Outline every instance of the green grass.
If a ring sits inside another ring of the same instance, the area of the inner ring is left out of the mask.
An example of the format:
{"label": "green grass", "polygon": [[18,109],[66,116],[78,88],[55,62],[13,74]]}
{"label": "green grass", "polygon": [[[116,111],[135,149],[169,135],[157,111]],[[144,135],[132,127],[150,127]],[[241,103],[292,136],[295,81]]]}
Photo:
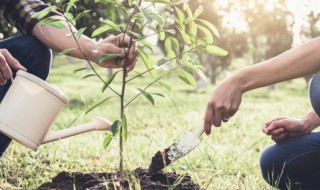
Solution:
{"label": "green grass", "polygon": [[[300,117],[310,109],[305,82],[300,79],[276,85],[276,91],[269,92],[267,87],[245,94],[240,110],[231,120],[220,128],[215,128],[210,136],[203,136],[201,145],[184,157],[165,169],[169,171],[176,171],[182,174],[188,173],[202,188],[222,190],[245,189],[243,190],[271,189],[262,179],[259,166],[259,155],[264,148],[273,142],[260,131],[264,122],[276,116],[285,116]],[[166,98],[155,97],[156,105],[152,106],[147,100],[141,97],[134,103],[130,105],[126,111],[129,135],[125,147],[125,168],[131,170],[140,167],[148,168],[152,156],[159,150],[165,148],[187,132],[195,130],[200,126],[208,98],[213,86],[196,92],[173,77],[166,80],[175,87],[174,92],[170,93],[165,92]],[[4,156],[0,161],[0,187],[7,189],[34,189],[43,183],[47,182],[59,172],[63,171],[76,172],[96,172],[113,171],[118,169],[119,161],[118,139],[114,140],[106,150],[102,146],[104,132],[91,132],[41,146],[37,152],[33,152],[14,141]],[[101,85],[98,80],[92,78],[79,80],[86,72],[73,74],[72,71],[81,67],[81,64],[56,64],[52,70],[48,81],[57,86],[69,97],[70,102],[62,112],[53,126],[54,129],[61,129],[67,127],[73,119],[83,112],[96,101],[112,94],[109,90],[101,94]],[[98,115],[108,118],[111,122],[119,118],[119,102],[117,98],[113,98],[101,107],[78,119],[76,124],[90,121],[92,116]],[[144,86],[148,83],[145,78],[141,78],[132,84],[138,86]],[[120,74],[113,86],[116,90],[120,90]],[[164,91],[158,85],[150,89],[154,92]],[[130,98],[133,94],[129,87],[128,94]],[[98,70],[103,74],[105,70]]]}

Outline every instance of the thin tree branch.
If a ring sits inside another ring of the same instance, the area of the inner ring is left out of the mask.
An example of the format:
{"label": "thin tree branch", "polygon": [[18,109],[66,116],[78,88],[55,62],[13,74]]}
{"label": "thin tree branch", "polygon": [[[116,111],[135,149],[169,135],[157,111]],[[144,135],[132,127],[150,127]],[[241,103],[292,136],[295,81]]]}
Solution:
{"label": "thin tree branch", "polygon": [[[194,47],[185,52],[179,54],[172,58],[167,60],[159,65],[157,66],[160,66],[172,60],[176,59],[181,56],[192,51],[194,49],[198,47],[199,47],[201,46],[197,46],[195,47]],[[156,69],[154,68],[155,67],[151,68],[131,78],[126,81],[126,82],[130,82],[132,80],[145,74],[151,71],[152,70]]]}
{"label": "thin tree branch", "polygon": [[[88,58],[81,47],[73,31],[72,32],[72,27],[70,23],[67,18],[66,18],[63,13],[63,17],[65,18],[67,24],[74,39],[80,51],[91,68],[97,77],[105,84],[107,83],[102,79],[102,78],[97,72],[94,68],[92,64],[90,62]],[[109,86],[108,87],[109,89],[119,96],[120,96],[120,94],[114,90],[114,89]]]}
{"label": "thin tree branch", "polygon": [[[182,67],[183,67],[183,65],[179,65],[179,66],[171,70],[169,70],[171,71],[159,77],[151,83],[144,88],[143,90],[146,90],[147,89],[157,82],[164,77],[176,70]],[[142,94],[141,92],[139,93],[128,102],[124,107],[124,108],[128,106],[130,104],[138,97]]]}

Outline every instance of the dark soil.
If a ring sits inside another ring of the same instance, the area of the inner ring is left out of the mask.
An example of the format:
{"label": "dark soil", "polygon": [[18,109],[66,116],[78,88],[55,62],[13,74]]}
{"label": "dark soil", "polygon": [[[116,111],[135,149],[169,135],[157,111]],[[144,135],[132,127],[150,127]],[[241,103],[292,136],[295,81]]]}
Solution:
{"label": "dark soil", "polygon": [[156,173],[163,169],[164,168],[168,165],[171,164],[171,160],[169,158],[167,153],[169,150],[169,148],[168,148],[163,151],[158,151],[152,159],[151,165],[149,167],[148,173]]}
{"label": "dark soil", "polygon": [[138,168],[132,172],[125,172],[125,178],[120,178],[119,172],[115,173],[90,173],[86,174],[78,173],[72,173],[62,172],[52,179],[52,181],[41,185],[38,190],[74,190],[74,186],[76,190],[107,190],[106,186],[110,190],[119,190],[121,185],[123,190],[129,190],[131,185],[131,189],[154,190],[167,190],[171,188],[175,190],[200,190],[199,185],[193,183],[190,176],[186,175],[180,175],[174,172],[170,172],[166,173],[162,172],[152,174],[148,174],[148,170],[140,168]]}

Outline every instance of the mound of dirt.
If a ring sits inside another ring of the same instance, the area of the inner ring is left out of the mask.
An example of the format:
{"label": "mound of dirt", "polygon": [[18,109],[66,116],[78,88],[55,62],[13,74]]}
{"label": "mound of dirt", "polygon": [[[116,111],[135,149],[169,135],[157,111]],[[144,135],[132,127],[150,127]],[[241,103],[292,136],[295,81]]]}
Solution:
{"label": "mound of dirt", "polygon": [[123,190],[135,189],[150,190],[166,190],[170,189],[179,190],[200,190],[199,185],[193,183],[190,176],[186,175],[180,175],[174,172],[169,172],[167,173],[161,172],[153,174],[149,174],[147,169],[138,168],[131,172],[125,172],[125,177],[121,178],[119,172],[113,173],[89,173],[85,174],[81,173],[72,173],[62,172],[52,179],[52,182],[48,182],[40,186],[37,190],[71,190],[75,189],[80,190],[119,190],[121,185]]}

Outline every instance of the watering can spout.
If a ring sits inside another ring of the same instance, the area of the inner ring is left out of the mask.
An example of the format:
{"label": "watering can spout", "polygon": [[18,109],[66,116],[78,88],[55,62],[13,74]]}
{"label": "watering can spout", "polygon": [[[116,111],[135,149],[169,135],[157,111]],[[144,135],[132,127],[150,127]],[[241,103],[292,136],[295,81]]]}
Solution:
{"label": "watering can spout", "polygon": [[111,123],[106,119],[98,116],[94,116],[91,122],[83,124],[73,127],[58,131],[54,132],[54,131],[49,130],[44,139],[42,143],[43,144],[48,143],[54,141],[72,136],[83,133],[95,130],[110,130],[111,128]]}

